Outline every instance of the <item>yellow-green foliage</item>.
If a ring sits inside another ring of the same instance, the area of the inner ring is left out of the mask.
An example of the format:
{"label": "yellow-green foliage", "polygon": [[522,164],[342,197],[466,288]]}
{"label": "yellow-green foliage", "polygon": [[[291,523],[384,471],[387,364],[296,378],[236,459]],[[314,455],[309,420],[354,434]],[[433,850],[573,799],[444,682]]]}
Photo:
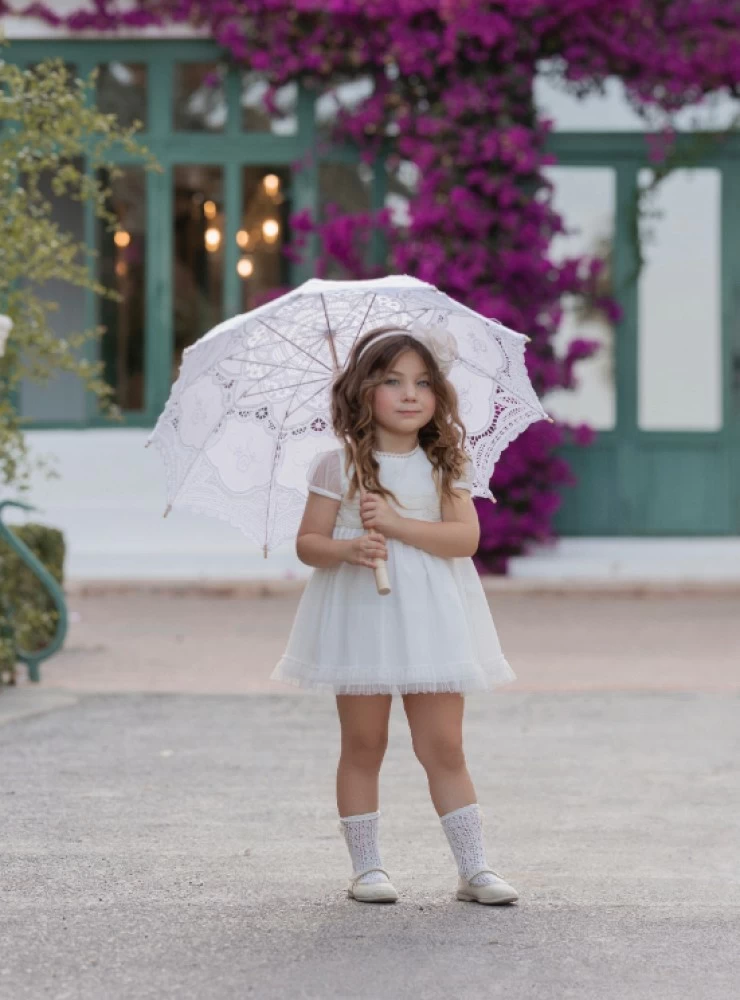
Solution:
{"label": "yellow-green foliage", "polygon": [[[47,591],[16,553],[0,537],[0,685],[4,675],[14,679],[16,645],[31,651],[45,647],[53,639],[58,618],[58,613]],[[9,528],[37,557],[61,586],[63,582],[65,547],[63,535],[59,530],[36,524],[29,524]]]}
{"label": "yellow-green foliage", "polygon": [[53,199],[44,193],[50,179],[52,195],[91,203],[95,215],[114,227],[115,218],[105,205],[111,190],[101,183],[99,168],[106,166],[112,179],[121,174],[106,158],[115,147],[141,159],[147,167],[157,167],[152,155],[133,138],[139,124],[123,129],[113,115],[100,113],[95,106],[95,71],[82,81],[71,76],[61,59],[49,60],[25,69],[3,60],[4,52],[0,52],[0,314],[8,315],[14,324],[0,366],[0,486],[11,483],[18,489],[27,490],[31,466],[13,396],[23,378],[43,383],[62,372],[73,372],[98,399],[103,413],[115,417],[120,414],[112,400],[113,390],[102,377],[104,363],[79,356],[85,342],[98,340],[104,330],[100,326],[62,338],[55,335],[48,319],[56,304],[37,293],[50,281],[66,283],[117,298],[96,281],[91,264],[96,252],[65,232],[53,218]]}

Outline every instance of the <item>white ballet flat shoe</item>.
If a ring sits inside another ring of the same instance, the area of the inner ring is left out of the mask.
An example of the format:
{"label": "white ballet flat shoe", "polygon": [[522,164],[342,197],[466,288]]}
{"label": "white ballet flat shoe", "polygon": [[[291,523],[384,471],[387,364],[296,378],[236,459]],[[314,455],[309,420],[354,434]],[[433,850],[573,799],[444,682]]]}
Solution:
{"label": "white ballet flat shoe", "polygon": [[[466,901],[475,901],[485,904],[498,904],[514,902],[518,899],[518,892],[497,873],[489,868],[484,868],[472,875],[469,880],[459,875],[456,899]],[[471,880],[482,872],[492,873],[496,877],[497,881],[482,885],[471,884]]]}
{"label": "white ballet flat shoe", "polygon": [[[351,877],[347,891],[350,897],[360,901],[371,902],[394,902],[398,900],[398,893],[391,882],[387,870],[380,868],[369,868]],[[379,871],[386,875],[387,881],[383,881],[368,883],[363,883],[358,880],[370,871]]]}

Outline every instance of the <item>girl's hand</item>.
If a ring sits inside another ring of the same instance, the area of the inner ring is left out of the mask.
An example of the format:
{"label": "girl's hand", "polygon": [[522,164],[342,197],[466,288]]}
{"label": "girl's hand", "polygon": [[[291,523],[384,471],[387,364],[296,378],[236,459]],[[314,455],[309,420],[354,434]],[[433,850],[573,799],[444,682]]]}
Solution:
{"label": "girl's hand", "polygon": [[387,500],[378,494],[366,493],[360,500],[360,513],[363,525],[367,529],[373,529],[382,533],[387,537],[394,537],[402,517],[391,507]]}
{"label": "girl's hand", "polygon": [[376,531],[371,531],[367,534],[348,541],[345,561],[353,565],[361,565],[374,569],[378,558],[387,560],[388,556],[384,536]]}

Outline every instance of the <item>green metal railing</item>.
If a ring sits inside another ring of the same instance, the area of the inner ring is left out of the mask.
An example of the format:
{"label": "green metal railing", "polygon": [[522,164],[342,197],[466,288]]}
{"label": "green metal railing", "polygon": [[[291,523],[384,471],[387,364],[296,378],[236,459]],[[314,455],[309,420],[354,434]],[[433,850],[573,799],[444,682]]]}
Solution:
{"label": "green metal railing", "polygon": [[[25,650],[16,644],[15,648],[16,658],[27,665],[29,680],[33,682],[40,682],[40,663],[53,655],[60,649],[65,640],[68,626],[68,617],[65,597],[62,589],[46,568],[34,554],[2,521],[3,510],[7,507],[14,507],[28,511],[34,511],[34,507],[19,501],[7,500],[0,502],[0,539],[4,540],[38,579],[42,586],[49,592],[58,613],[58,618],[55,633],[50,643],[39,650]],[[11,639],[15,638],[12,626],[13,610],[12,603],[3,609],[8,615],[11,626]]]}

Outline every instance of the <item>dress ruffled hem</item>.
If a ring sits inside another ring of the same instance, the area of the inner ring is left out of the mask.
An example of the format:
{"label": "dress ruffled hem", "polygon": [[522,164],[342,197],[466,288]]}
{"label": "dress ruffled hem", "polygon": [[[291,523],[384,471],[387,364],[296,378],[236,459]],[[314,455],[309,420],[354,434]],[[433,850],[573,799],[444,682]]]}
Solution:
{"label": "dress ruffled hem", "polygon": [[[515,680],[516,675],[506,659],[502,657],[480,664],[468,661],[449,665],[456,675],[448,679],[388,682],[376,681],[346,682],[347,672],[353,668],[335,667],[338,676],[333,677],[327,668],[284,654],[270,674],[270,679],[282,682],[310,691],[322,693],[366,695],[381,694],[458,693],[462,694],[490,692]],[[414,669],[424,669],[415,665]]]}

